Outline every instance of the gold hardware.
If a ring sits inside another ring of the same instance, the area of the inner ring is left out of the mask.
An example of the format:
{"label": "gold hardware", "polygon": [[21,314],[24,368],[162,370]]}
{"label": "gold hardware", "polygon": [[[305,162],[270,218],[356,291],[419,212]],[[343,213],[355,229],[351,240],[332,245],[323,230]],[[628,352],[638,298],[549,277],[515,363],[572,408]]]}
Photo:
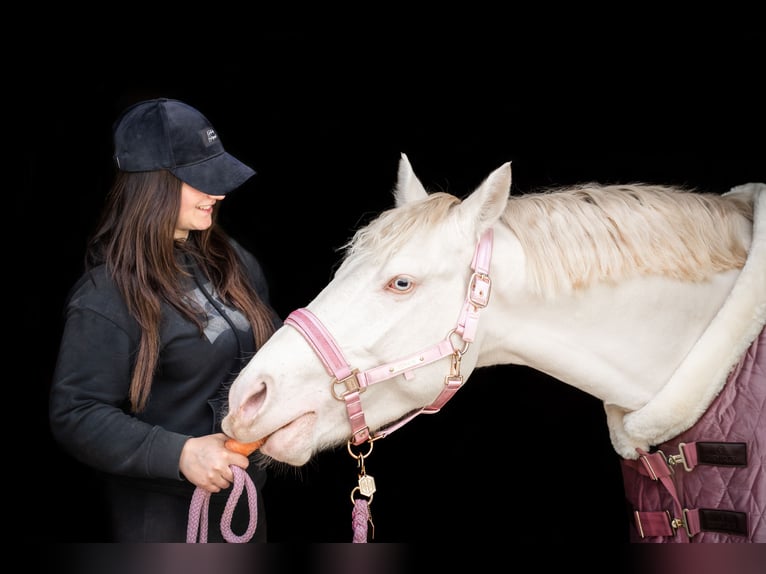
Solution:
{"label": "gold hardware", "polygon": [[461,355],[465,354],[470,346],[470,342],[463,340],[463,347],[461,350],[457,350],[457,348],[452,341],[452,336],[457,334],[455,329],[453,329],[448,332],[447,337],[456,353],[458,353]]}
{"label": "gold hardware", "polygon": [[[672,468],[674,468],[676,464],[683,463],[684,461],[684,456],[681,454],[677,454],[675,455],[671,455],[667,457],[667,461],[668,465]],[[685,463],[684,466],[686,466]]]}
{"label": "gold hardware", "polygon": [[[479,273],[473,273],[470,283],[469,292],[469,299],[476,309],[483,309],[488,305],[491,291],[491,280],[488,275]],[[477,293],[477,284],[480,285]]]}
{"label": "gold hardware", "polygon": [[370,455],[373,450],[374,444],[372,443],[382,437],[378,437],[370,437],[367,441],[369,444],[369,449],[366,454],[358,453],[358,454],[353,452],[352,449],[353,444],[351,440],[347,440],[347,449],[349,453],[353,458],[359,460],[361,464],[364,458]]}
{"label": "gold hardware", "polygon": [[[350,496],[352,504],[354,504],[356,500],[354,496],[354,494],[358,492],[361,494],[360,487],[358,486],[352,490]],[[367,501],[368,507],[369,509],[369,504],[371,504],[373,499],[373,495],[370,495],[368,500]]]}
{"label": "gold hardware", "polygon": [[692,539],[693,535],[691,531],[689,525],[688,512],[689,512],[687,508],[684,508],[683,511],[684,519],[682,522],[684,527],[686,531],[687,536]]}
{"label": "gold hardware", "polygon": [[682,519],[678,518],[673,518],[670,523],[674,533],[675,534],[678,529],[684,526],[684,522]]}
{"label": "gold hardware", "polygon": [[672,471],[674,470],[676,465],[682,464],[685,470],[689,473],[693,469],[688,465],[686,457],[684,448],[686,445],[686,443],[679,443],[679,454],[667,456],[667,462]]}
{"label": "gold hardware", "polygon": [[461,364],[462,354],[457,352],[453,352],[450,370],[450,375],[456,377],[460,377],[460,368]]}
{"label": "gold hardware", "polygon": [[683,467],[688,473],[694,469],[687,464],[687,458],[685,454],[686,443],[681,442],[678,446],[679,450],[679,454],[673,457],[677,463],[678,459],[683,463]]}
{"label": "gold hardware", "polygon": [[359,482],[359,492],[364,496],[369,498],[372,497],[376,489],[374,478],[370,475],[362,473],[359,477],[358,484]]}
{"label": "gold hardware", "polygon": [[[334,397],[339,400],[344,400],[344,397],[348,394],[356,391],[363,392],[366,387],[360,387],[357,377],[359,372],[358,369],[354,369],[349,376],[341,380],[333,378],[331,382],[331,391]],[[346,390],[340,394],[336,391],[336,385],[342,385]]]}

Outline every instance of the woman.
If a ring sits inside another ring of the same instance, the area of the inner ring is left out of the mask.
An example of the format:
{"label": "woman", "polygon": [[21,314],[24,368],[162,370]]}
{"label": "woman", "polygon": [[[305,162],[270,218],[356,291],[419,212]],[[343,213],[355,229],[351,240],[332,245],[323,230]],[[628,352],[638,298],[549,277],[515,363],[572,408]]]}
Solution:
{"label": "woman", "polygon": [[[49,410],[52,435],[73,457],[103,473],[114,542],[185,542],[191,498],[198,487],[210,494],[208,541],[224,541],[218,524],[235,476],[230,465],[246,469],[259,492],[265,481],[265,470],[257,464],[257,454],[248,457],[225,448],[226,437],[220,429],[230,383],[249,358],[281,323],[269,303],[267,285],[259,262],[215,224],[218,202],[256,173],[225,151],[216,131],[199,111],[178,100],[156,99],[138,103],[125,111],[113,126],[117,171],[101,220],[86,249],[86,271],[73,288],[67,301],[63,333],[51,391]],[[230,529],[238,535],[245,531],[250,519],[249,498],[242,493]],[[262,499],[258,495],[258,526],[251,541],[267,541]]]}

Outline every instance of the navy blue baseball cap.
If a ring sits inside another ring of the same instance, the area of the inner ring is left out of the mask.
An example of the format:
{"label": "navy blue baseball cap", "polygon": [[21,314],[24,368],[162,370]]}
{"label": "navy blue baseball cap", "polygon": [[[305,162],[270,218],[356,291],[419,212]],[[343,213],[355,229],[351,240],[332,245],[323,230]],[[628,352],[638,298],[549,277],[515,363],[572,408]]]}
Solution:
{"label": "navy blue baseball cap", "polygon": [[207,118],[196,109],[178,100],[162,98],[137,103],[126,109],[116,121],[113,128],[114,148],[114,158],[118,169],[127,172],[151,171],[165,169],[196,189],[210,195],[224,195],[237,188],[254,175],[255,171],[225,151],[219,136]]}

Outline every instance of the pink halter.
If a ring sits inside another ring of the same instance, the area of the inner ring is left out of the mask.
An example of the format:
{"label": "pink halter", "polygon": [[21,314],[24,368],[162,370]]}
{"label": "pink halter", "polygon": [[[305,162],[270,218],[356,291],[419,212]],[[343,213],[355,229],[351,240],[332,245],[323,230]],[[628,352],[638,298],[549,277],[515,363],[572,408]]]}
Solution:
{"label": "pink halter", "polygon": [[[415,411],[375,433],[374,439],[381,438],[399,428],[421,413],[430,414],[438,412],[463,384],[463,378],[460,374],[460,364],[462,356],[474,340],[480,311],[488,304],[491,288],[489,273],[493,241],[493,231],[490,227],[482,236],[477,245],[471,265],[473,273],[470,279],[466,297],[455,328],[450,331],[445,338],[434,345],[404,358],[362,371],[350,368],[339,347],[322,323],[308,308],[296,309],[285,319],[285,323],[297,329],[304,337],[321,360],[332,379],[332,392],[337,399],[345,401],[352,430],[351,443],[358,445],[372,438],[364,416],[360,394],[370,385],[393,378],[401,374],[408,380],[412,378],[414,369],[427,365],[448,356],[452,356],[450,374],[445,377],[445,385],[441,392],[431,404]],[[462,349],[453,344],[453,336],[460,337],[463,342]]]}

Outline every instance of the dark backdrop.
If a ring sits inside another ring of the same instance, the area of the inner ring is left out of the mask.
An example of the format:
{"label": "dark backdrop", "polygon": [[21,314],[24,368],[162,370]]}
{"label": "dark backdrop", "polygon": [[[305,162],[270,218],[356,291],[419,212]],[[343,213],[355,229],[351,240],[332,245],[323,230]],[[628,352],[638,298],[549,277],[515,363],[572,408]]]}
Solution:
{"label": "dark backdrop", "polygon": [[[400,152],[406,152],[425,187],[465,195],[502,162],[513,160],[513,193],[587,181],[681,184],[719,193],[744,182],[765,180],[764,111],[747,91],[721,99],[679,82],[664,85],[661,96],[648,87],[619,83],[616,88],[593,83],[590,78],[522,79],[509,67],[471,80],[426,74],[426,61],[417,61],[412,79],[392,73],[359,75],[357,70],[311,66],[278,76],[262,69],[246,75],[224,67],[193,79],[152,81],[137,73],[118,81],[100,74],[54,84],[32,83],[21,88],[22,104],[14,109],[22,121],[21,193],[14,194],[13,224],[22,228],[13,276],[25,279],[7,284],[21,296],[19,341],[23,370],[12,378],[21,389],[27,427],[44,440],[33,461],[48,470],[33,482],[38,509],[22,513],[16,526],[23,538],[56,542],[100,542],[105,534],[94,477],[51,442],[47,429],[47,393],[57,350],[65,294],[80,272],[85,240],[95,222],[112,175],[110,125],[122,108],[141,99],[163,96],[181,99],[203,111],[217,129],[227,150],[255,168],[259,174],[222,203],[221,223],[260,259],[270,280],[273,304],[282,316],[307,303],[329,280],[341,245],[361,223],[390,206]],[[611,448],[601,402],[562,383],[523,367],[501,366],[476,371],[454,400],[436,415],[420,417],[376,445],[366,464],[378,487],[371,508],[378,542],[557,541],[620,543],[628,538],[618,457]],[[270,538],[276,542],[349,542],[352,536],[350,491],[356,484],[356,465],[343,448],[322,454],[301,470],[275,469],[263,494],[267,503]]]}

